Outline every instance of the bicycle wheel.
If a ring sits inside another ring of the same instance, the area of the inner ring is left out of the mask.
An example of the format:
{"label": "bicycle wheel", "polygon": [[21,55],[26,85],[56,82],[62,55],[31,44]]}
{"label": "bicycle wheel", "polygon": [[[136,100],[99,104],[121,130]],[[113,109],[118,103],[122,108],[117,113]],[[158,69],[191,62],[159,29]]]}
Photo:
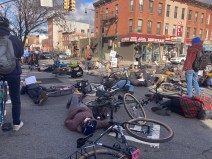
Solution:
{"label": "bicycle wheel", "polygon": [[106,149],[97,149],[99,150],[94,150],[84,153],[86,154],[82,154],[82,156],[78,159],[120,159],[118,158],[124,159],[128,159],[128,157],[127,157],[123,154],[119,152]]}
{"label": "bicycle wheel", "polygon": [[67,95],[72,94],[74,92],[74,88],[69,86],[56,86],[54,87],[53,87],[47,90],[47,93],[48,97],[55,97]]}
{"label": "bicycle wheel", "polygon": [[98,100],[97,98],[96,100],[90,101],[85,103],[85,105],[91,108],[96,107],[107,106],[109,103],[109,101],[103,100],[98,99],[100,100]]}
{"label": "bicycle wheel", "polygon": [[136,118],[138,119],[133,119],[129,120],[126,125],[126,129],[127,133],[136,138],[142,141],[153,143],[162,143],[170,141],[173,138],[174,134],[173,130],[167,125],[163,123],[156,120],[149,119],[143,118]]}
{"label": "bicycle wheel", "polygon": [[170,95],[181,95],[183,92],[183,88],[175,84],[169,83],[162,83],[158,89],[158,92]]}
{"label": "bicycle wheel", "polygon": [[127,112],[130,117],[130,118],[134,119],[132,118],[146,118],[146,115],[142,105],[141,104],[133,95],[129,93],[125,93],[124,96],[124,106]]}

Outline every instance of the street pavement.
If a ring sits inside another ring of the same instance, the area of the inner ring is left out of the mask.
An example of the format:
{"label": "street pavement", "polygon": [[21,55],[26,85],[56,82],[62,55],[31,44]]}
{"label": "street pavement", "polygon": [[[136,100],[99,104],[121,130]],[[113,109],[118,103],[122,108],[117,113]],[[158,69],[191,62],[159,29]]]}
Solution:
{"label": "street pavement", "polygon": [[[11,131],[5,132],[0,131],[0,159],[65,159],[72,153],[77,150],[76,145],[76,139],[84,136],[78,133],[69,131],[63,124],[67,114],[66,105],[70,95],[58,97],[51,97],[45,102],[43,106],[34,105],[32,101],[27,95],[21,95],[22,109],[21,118],[24,122],[24,126],[20,131],[16,132]],[[151,102],[144,106],[147,116],[147,117],[161,121],[169,125],[174,130],[174,138],[170,142],[158,144],[145,143],[141,143],[133,139],[133,141],[129,141],[131,145],[139,147],[141,152],[141,158],[144,159],[201,159],[212,159],[212,120],[201,121],[196,119],[188,119],[173,113],[169,116],[160,116],[151,112],[151,107],[156,106],[155,102]],[[41,83],[41,85],[48,87],[54,85],[70,85],[75,83],[75,79],[72,79],[65,76],[56,77],[50,73],[38,72],[35,70],[30,71],[26,66],[23,70],[23,78],[33,75],[35,75],[37,79],[47,78],[58,79],[55,83],[50,82],[46,84]],[[122,108],[115,113],[115,120],[122,121],[130,120],[123,106]],[[139,99],[145,99],[145,94],[149,90],[145,87],[135,87],[135,91],[134,95]],[[82,79],[87,79],[91,82],[99,82],[99,77],[85,74]],[[6,121],[11,123],[11,103],[7,103],[7,112]],[[103,139],[103,142],[116,143],[115,138],[109,135]],[[96,136],[103,131],[102,130],[98,130],[95,135]],[[209,89],[207,90],[210,95],[212,94]],[[57,83],[59,79],[61,83]],[[89,100],[87,97],[85,100]]]}

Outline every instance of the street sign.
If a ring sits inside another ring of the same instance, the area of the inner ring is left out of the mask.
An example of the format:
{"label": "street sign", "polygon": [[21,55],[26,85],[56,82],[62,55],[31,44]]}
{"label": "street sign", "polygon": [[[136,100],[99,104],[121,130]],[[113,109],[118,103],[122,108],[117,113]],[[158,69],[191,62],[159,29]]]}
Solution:
{"label": "street sign", "polygon": [[53,0],[40,0],[40,2],[41,6],[46,7],[53,7]]}

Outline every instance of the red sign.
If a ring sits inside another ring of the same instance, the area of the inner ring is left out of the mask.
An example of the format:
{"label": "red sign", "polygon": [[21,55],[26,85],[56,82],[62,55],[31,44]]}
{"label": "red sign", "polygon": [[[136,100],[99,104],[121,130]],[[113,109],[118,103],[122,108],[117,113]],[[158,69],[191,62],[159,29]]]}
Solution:
{"label": "red sign", "polygon": [[181,36],[182,32],[182,22],[178,22],[177,29],[177,36]]}

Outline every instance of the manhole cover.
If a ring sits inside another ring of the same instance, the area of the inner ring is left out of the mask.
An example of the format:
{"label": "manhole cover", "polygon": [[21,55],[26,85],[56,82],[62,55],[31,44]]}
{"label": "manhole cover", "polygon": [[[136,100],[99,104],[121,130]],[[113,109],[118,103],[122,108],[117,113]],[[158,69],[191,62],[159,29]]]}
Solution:
{"label": "manhole cover", "polygon": [[55,83],[63,83],[63,82],[56,78],[40,78],[42,79],[37,79],[38,83],[46,84]]}

